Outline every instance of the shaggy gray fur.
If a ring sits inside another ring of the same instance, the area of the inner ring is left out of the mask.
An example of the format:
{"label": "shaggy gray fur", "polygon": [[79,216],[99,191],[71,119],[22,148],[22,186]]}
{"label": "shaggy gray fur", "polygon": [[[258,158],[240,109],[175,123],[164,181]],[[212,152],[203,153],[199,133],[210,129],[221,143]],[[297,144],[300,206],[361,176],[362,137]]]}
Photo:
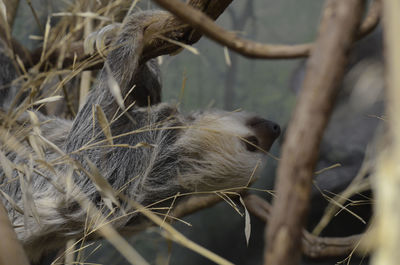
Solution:
{"label": "shaggy gray fur", "polygon": [[[139,60],[144,43],[145,24],[160,13],[152,11],[139,13],[128,16],[107,58],[96,85],[92,90],[85,104],[73,122],[36,113],[23,113],[17,123],[34,125],[33,133],[28,125],[24,127],[31,137],[16,151],[5,142],[8,131],[2,130],[1,151],[15,164],[20,166],[19,170],[13,169],[11,181],[1,170],[1,190],[12,199],[2,198],[17,233],[31,259],[36,260],[49,250],[63,246],[68,238],[81,238],[88,225],[87,209],[81,208],[76,196],[83,192],[104,215],[111,213],[106,206],[106,199],[86,173],[93,173],[93,163],[116,192],[121,207],[115,207],[108,219],[119,217],[132,210],[122,198],[121,193],[143,205],[148,205],[177,194],[179,192],[213,190],[244,186],[250,182],[253,174],[263,154],[250,145],[256,144],[267,150],[279,134],[279,127],[273,123],[246,113],[231,113],[219,111],[198,112],[185,117],[173,106],[160,103],[160,82],[158,66],[153,60],[139,66]],[[137,103],[124,114],[114,99],[108,84],[111,78],[118,83],[122,96],[126,97],[125,106]],[[0,60],[9,69],[0,69],[0,81],[7,85],[17,76],[11,60],[2,53]],[[110,123],[114,146],[110,146],[96,115],[97,105],[102,109]],[[137,223],[139,215],[132,214],[112,222],[117,229]],[[35,142],[43,142],[46,138],[48,142],[43,144],[44,158],[35,150]],[[1,89],[2,99],[16,91]],[[53,162],[53,167],[43,166],[42,160]],[[40,124],[39,134],[34,121],[35,114]],[[25,213],[20,213],[13,204],[18,205]],[[131,95],[126,94],[136,85]],[[115,113],[121,116],[113,121]],[[60,152],[67,154],[62,160]],[[7,104],[2,104],[3,110],[7,108]],[[59,150],[49,143],[55,144]]]}

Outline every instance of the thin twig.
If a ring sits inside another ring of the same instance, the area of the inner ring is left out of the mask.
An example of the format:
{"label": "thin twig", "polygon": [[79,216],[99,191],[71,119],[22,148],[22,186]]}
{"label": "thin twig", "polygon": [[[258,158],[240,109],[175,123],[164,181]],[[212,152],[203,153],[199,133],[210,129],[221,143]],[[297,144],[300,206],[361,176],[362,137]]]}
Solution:
{"label": "thin twig", "polygon": [[41,33],[42,34],[44,34],[44,29],[41,23],[36,11],[33,6],[31,0],[26,0],[27,3],[30,8],[36,22]]}

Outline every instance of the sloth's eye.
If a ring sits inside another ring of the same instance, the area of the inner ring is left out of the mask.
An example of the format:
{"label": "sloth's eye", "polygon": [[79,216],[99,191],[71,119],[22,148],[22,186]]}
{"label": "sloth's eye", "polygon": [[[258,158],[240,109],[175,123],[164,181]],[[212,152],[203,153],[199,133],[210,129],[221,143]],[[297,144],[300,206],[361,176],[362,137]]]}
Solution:
{"label": "sloth's eye", "polygon": [[246,146],[246,149],[251,152],[254,152],[258,150],[257,147],[259,144],[259,143],[258,139],[254,136],[251,136],[244,138],[245,140],[244,142]]}

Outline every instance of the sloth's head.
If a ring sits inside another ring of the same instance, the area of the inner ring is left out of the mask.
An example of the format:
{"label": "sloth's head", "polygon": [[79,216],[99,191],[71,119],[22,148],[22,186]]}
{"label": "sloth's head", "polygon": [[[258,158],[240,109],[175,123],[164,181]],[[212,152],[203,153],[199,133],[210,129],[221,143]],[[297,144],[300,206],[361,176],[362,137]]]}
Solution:
{"label": "sloth's head", "polygon": [[205,111],[192,114],[185,119],[188,126],[182,133],[175,144],[181,151],[179,173],[179,180],[182,185],[190,190],[197,190],[202,191],[244,187],[252,181],[259,170],[263,165],[264,159],[267,153],[274,141],[280,134],[280,127],[275,123],[246,112]]}
{"label": "sloth's head", "polygon": [[[107,178],[116,180],[122,185],[127,182],[131,183],[132,196],[138,201],[147,204],[174,195],[180,191],[211,191],[244,187],[252,181],[262,167],[268,151],[273,143],[280,133],[280,128],[277,124],[246,112],[238,112],[212,111],[197,112],[187,116],[183,115],[173,106],[166,104],[159,104],[146,108],[138,108],[131,112],[131,116],[137,121],[133,128],[126,128],[126,121],[120,124],[127,130],[138,129],[141,133],[128,135],[126,139],[119,139],[123,144],[128,140],[130,145],[135,145],[139,142],[144,142],[150,144],[152,148],[115,149],[107,156],[104,170],[114,175]],[[119,178],[122,176],[142,176],[136,181]],[[128,166],[121,167],[121,163]],[[103,154],[105,150],[100,150]]]}

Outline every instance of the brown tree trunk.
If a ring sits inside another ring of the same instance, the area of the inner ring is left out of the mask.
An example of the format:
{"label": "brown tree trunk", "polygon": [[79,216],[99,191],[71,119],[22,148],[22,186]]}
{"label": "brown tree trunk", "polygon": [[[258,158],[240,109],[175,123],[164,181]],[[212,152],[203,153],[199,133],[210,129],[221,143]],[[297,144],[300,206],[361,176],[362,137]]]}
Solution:
{"label": "brown tree trunk", "polygon": [[356,35],[363,11],[364,0],[328,0],[325,5],[318,38],[311,53],[302,90],[291,120],[283,147],[282,155],[277,172],[276,197],[271,214],[272,218],[267,230],[267,242],[265,253],[264,264],[275,265],[293,265],[299,263],[301,255],[301,237],[307,214],[314,168],[317,161],[320,142],[334,103],[338,90],[338,84],[342,78],[347,59],[347,54]]}

